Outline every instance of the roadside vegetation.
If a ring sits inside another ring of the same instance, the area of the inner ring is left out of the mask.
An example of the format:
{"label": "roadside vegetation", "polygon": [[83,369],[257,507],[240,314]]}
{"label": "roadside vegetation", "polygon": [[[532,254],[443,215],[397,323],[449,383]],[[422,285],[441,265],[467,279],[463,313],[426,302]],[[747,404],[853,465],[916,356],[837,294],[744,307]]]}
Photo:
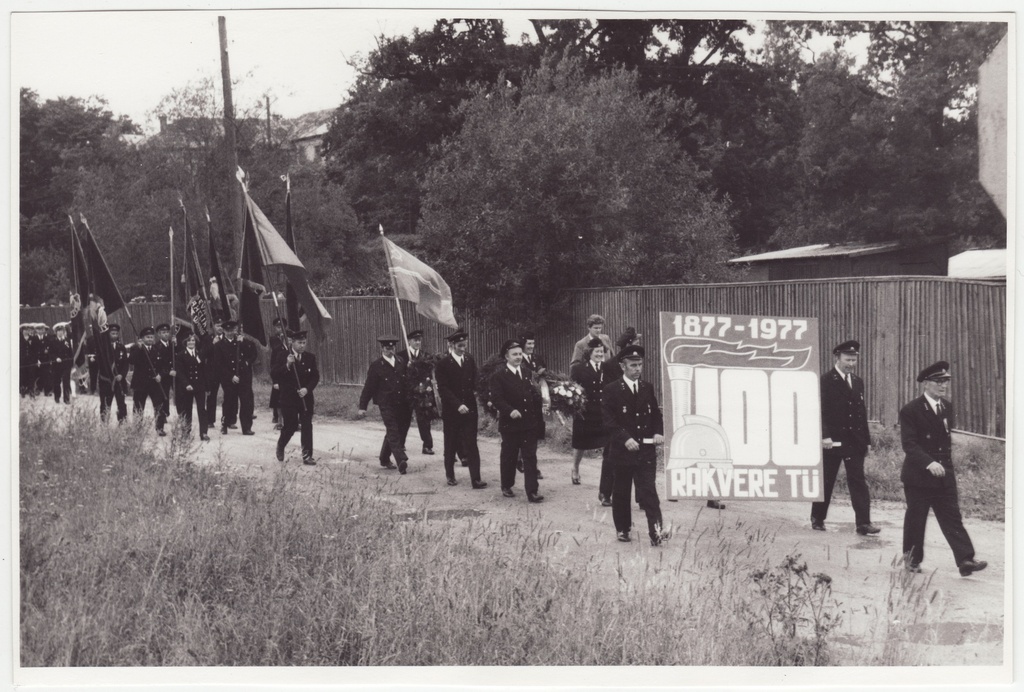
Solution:
{"label": "roadside vegetation", "polygon": [[[223,465],[195,466],[187,444],[173,442],[158,451],[150,429],[98,428],[91,413],[73,406],[58,417],[32,407],[21,412],[19,529],[20,533],[21,661],[23,666],[286,665],[796,665],[909,663],[899,634],[881,628],[877,640],[852,647],[834,642],[843,613],[831,594],[830,581],[791,554],[783,563],[767,558],[774,537],[761,530],[678,532],[671,551],[638,550],[615,558],[588,558],[549,527],[472,519],[444,520],[397,514],[381,492],[364,493],[344,482],[342,470],[325,468],[305,483],[284,467],[267,480],[233,477]],[[921,602],[919,585],[894,580],[888,605]],[[915,617],[878,612],[880,628],[896,619],[909,625]]]}

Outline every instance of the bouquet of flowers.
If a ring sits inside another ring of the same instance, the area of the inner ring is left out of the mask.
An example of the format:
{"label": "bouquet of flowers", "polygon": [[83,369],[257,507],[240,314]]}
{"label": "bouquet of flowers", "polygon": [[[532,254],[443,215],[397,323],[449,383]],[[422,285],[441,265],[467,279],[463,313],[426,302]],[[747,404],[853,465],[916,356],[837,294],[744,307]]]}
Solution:
{"label": "bouquet of flowers", "polygon": [[411,400],[414,410],[430,420],[440,419],[432,377],[434,363],[429,360],[414,360],[408,364],[408,378]]}
{"label": "bouquet of flowers", "polygon": [[550,409],[555,412],[563,426],[567,425],[565,416],[583,415],[586,403],[586,395],[582,385],[559,373],[548,370],[544,376],[547,382],[550,399]]}

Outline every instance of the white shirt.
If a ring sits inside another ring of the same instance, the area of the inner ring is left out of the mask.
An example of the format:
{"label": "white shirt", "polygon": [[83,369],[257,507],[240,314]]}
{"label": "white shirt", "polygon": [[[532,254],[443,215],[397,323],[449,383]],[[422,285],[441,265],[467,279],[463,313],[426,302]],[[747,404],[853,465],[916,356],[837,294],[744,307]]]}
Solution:
{"label": "white shirt", "polygon": [[197,363],[201,362],[198,357],[194,349],[187,349],[189,356],[193,357],[197,362]]}
{"label": "white shirt", "polygon": [[409,354],[410,352],[410,359],[415,359],[418,355],[419,350],[414,350],[410,349]]}
{"label": "white shirt", "polygon": [[463,357],[457,354],[453,351],[451,354],[453,358],[460,367],[463,365]]}
{"label": "white shirt", "polygon": [[382,356],[384,360],[390,364],[393,368],[395,365],[395,358],[393,357],[386,356]]}
{"label": "white shirt", "polygon": [[933,398],[926,393],[924,395],[932,409],[932,411],[938,414],[938,407],[940,403],[939,401]]}
{"label": "white shirt", "polygon": [[848,376],[848,374],[841,369],[838,364],[835,367],[835,369],[839,374],[842,379],[852,388],[852,375]]}
{"label": "white shirt", "polygon": [[626,384],[627,387],[631,390],[633,394],[638,394],[638,381],[634,381],[624,376],[623,380]]}
{"label": "white shirt", "polygon": [[517,367],[512,367],[511,365],[507,365],[508,369],[518,378],[522,379],[520,372],[520,369]]}

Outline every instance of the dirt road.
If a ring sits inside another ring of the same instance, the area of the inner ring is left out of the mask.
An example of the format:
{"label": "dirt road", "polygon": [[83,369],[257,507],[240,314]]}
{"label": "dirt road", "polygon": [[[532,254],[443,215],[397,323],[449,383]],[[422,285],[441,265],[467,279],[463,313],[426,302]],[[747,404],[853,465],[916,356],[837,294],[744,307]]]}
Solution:
{"label": "dirt road", "polygon": [[[499,441],[481,436],[482,475],[489,488],[471,490],[467,469],[457,466],[458,486],[446,486],[442,460],[443,436],[435,430],[436,456],[420,455],[415,428],[410,433],[410,471],[404,476],[380,468],[377,456],[384,429],[381,423],[317,419],[315,425],[316,467],[302,467],[295,435],[284,463],[312,482],[328,474],[342,474],[346,485],[384,494],[400,513],[417,514],[431,520],[456,521],[468,516],[484,516],[493,522],[529,522],[557,535],[560,559],[607,566],[602,576],[610,579],[617,556],[638,560],[659,560],[658,551],[678,551],[709,531],[739,534],[753,530],[772,534],[771,559],[776,565],[788,555],[800,553],[812,572],[824,572],[833,578],[833,592],[843,611],[843,622],[835,640],[853,645],[876,637],[893,587],[890,581],[904,579],[902,570],[891,567],[900,558],[903,507],[896,503],[873,503],[872,519],[883,531],[873,539],[855,534],[852,509],[845,498],[837,498],[831,509],[826,533],[809,530],[809,505],[800,503],[730,502],[724,511],[709,510],[699,501],[662,502],[665,522],[675,534],[663,549],[652,549],[646,541],[643,514],[634,510],[635,535],[640,539],[628,544],[617,543],[609,509],[596,502],[600,458],[585,459],[581,468],[582,486],[573,486],[570,481],[571,457],[540,448],[542,505],[527,503],[520,480],[516,499],[503,498],[500,493],[498,471]],[[989,569],[967,578],[960,577],[939,528],[932,517],[927,532],[925,572],[917,577],[931,603],[916,624],[887,623],[902,631],[919,663],[934,665],[998,665],[1003,662],[1006,543],[1004,523],[965,520],[980,559],[989,561]],[[213,429],[211,442],[203,445],[200,455],[210,461],[219,459],[246,476],[271,476],[280,465],[274,454],[277,436],[265,414],[256,421],[254,437],[242,437],[236,429],[223,436]]]}

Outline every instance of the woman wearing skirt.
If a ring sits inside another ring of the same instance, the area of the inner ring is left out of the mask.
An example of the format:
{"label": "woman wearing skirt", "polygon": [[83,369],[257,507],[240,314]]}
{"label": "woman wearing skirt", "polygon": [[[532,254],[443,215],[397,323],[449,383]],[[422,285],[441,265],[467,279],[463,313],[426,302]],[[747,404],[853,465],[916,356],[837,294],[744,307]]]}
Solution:
{"label": "woman wearing skirt", "polygon": [[606,356],[606,347],[600,339],[595,338],[588,343],[584,353],[583,361],[572,366],[570,374],[571,379],[581,385],[585,392],[586,400],[583,412],[573,416],[572,445],[574,452],[574,459],[572,473],[572,482],[575,486],[580,484],[579,468],[585,451],[605,448],[606,440],[602,417],[602,390],[605,383],[605,374],[602,368],[602,364]]}

